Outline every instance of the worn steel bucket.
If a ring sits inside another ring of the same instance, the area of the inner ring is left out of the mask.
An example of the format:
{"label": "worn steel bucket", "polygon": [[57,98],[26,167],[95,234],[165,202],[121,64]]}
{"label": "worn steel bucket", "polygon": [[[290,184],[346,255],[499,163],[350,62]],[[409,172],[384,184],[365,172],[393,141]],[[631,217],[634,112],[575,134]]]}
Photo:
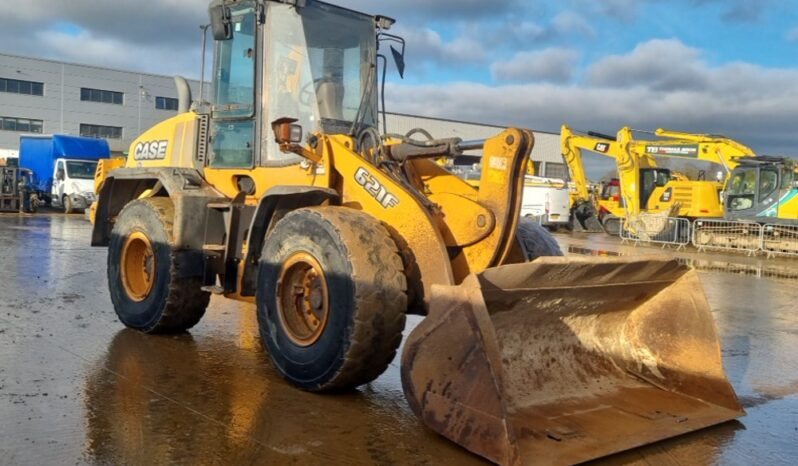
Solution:
{"label": "worn steel bucket", "polygon": [[433,288],[429,315],[412,332],[405,346],[402,364],[402,385],[411,407],[429,427],[471,451],[499,464],[572,464],[618,452],[736,418],[745,415],[723,370],[717,333],[702,287],[695,272],[667,258],[579,258],[547,257],[525,264],[501,266],[469,277],[460,285]]}

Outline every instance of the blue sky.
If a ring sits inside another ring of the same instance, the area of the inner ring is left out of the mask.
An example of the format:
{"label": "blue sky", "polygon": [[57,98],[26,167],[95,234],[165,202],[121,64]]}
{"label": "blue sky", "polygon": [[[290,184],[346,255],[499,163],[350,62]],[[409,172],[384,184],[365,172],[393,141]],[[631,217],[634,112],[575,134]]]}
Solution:
{"label": "blue sky", "polygon": [[[556,132],[564,122],[577,129],[613,133],[625,125],[643,129],[667,128],[685,131],[725,134],[747,144],[763,154],[798,154],[798,62],[798,0],[338,0],[339,4],[370,13],[390,15],[398,20],[394,31],[408,39],[406,80],[391,77],[387,93],[389,110]],[[27,0],[23,2],[0,2],[0,51],[156,73],[197,76],[199,68],[199,25],[207,22],[207,0],[69,0]]]}

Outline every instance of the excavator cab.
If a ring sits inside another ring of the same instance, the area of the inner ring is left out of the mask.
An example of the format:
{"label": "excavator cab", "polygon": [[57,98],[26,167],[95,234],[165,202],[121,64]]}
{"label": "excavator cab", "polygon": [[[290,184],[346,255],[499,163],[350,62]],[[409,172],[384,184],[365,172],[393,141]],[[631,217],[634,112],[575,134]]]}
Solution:
{"label": "excavator cab", "polygon": [[671,172],[669,169],[659,168],[641,168],[639,177],[641,185],[640,192],[640,206],[648,206],[650,198],[657,188],[665,187],[671,179]]}
{"label": "excavator cab", "polygon": [[796,180],[798,176],[795,171],[791,160],[785,158],[761,156],[745,159],[732,173],[728,183],[725,198],[725,206],[728,218],[734,220],[760,220],[764,217],[772,217],[785,219],[797,217],[798,209],[798,184]]}

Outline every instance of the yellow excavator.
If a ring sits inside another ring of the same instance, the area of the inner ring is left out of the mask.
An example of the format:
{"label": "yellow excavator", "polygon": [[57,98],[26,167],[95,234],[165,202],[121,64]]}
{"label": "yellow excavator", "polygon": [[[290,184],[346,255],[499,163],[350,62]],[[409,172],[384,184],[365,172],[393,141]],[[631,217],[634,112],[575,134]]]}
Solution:
{"label": "yellow excavator", "polygon": [[[214,0],[208,9],[215,47],[213,104],[189,107],[190,91],[179,78],[180,113],[144,132],[133,144],[123,167],[101,171],[91,244],[108,248],[107,275],[111,301],[122,324],[145,333],[183,332],[200,322],[213,294],[255,303],[261,340],[277,372],[295,385],[309,391],[336,391],[370,383],[388,367],[399,347],[407,313],[426,315],[405,340],[401,369],[402,386],[410,407],[428,427],[473,452],[501,465],[578,463],[731,420],[744,414],[723,369],[715,324],[696,272],[664,257],[563,257],[554,239],[538,225],[519,218],[523,182],[534,140],[531,130],[509,128],[489,140],[465,141],[458,138],[420,140],[407,135],[386,135],[379,131],[383,75],[391,57],[402,75],[404,40],[388,32],[394,21],[317,1]],[[450,173],[433,160],[481,148],[484,154],[478,190]]]}
{"label": "yellow excavator", "polygon": [[574,225],[586,231],[611,230],[609,222],[625,217],[625,210],[621,197],[620,179],[614,178],[603,185],[600,193],[591,192],[582,157],[582,150],[592,151],[604,155],[610,156],[610,147],[615,141],[609,138],[592,135],[577,134],[568,125],[562,125],[560,135],[561,152],[569,170],[570,180],[573,184],[571,204],[571,215]]}
{"label": "yellow excavator", "polygon": [[[754,156],[753,150],[733,140],[722,136],[684,133],[658,129],[654,134],[663,139],[657,140],[645,140],[635,139],[633,130],[627,127],[621,129],[615,138],[591,132],[586,135],[576,134],[567,126],[563,126],[561,136],[562,152],[574,178],[580,203],[581,218],[590,218],[597,209],[591,207],[581,191],[586,191],[587,182],[581,159],[581,150],[588,150],[611,157],[616,161],[625,211],[625,229],[652,231],[639,214],[644,213],[692,219],[701,218],[723,218],[722,192],[731,171],[739,165],[740,161]],[[688,180],[685,176],[657,166],[656,159],[661,157],[677,158],[716,163],[722,166],[726,172],[723,178],[714,181],[700,180]],[[663,221],[655,224],[666,225]]]}

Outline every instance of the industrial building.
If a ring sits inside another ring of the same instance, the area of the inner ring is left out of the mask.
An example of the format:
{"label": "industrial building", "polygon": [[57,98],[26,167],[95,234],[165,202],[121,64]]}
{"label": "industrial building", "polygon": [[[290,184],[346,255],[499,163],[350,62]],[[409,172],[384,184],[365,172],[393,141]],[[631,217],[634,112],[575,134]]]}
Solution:
{"label": "industrial building", "polygon": [[[19,136],[26,133],[43,134],[65,134],[105,138],[113,152],[126,152],[133,140],[142,132],[157,123],[177,113],[177,94],[173,77],[6,54],[0,54],[0,158],[16,155],[19,147]],[[464,139],[478,139],[493,136],[504,127],[499,126],[393,113],[388,113],[387,119],[388,132],[403,133],[417,127],[424,128],[436,137],[460,137]],[[559,134],[535,132],[536,141],[532,156],[538,174],[558,178],[565,176],[565,169],[559,149]],[[189,80],[194,97],[199,95],[199,81]],[[206,83],[203,95],[209,96],[210,86]]]}

